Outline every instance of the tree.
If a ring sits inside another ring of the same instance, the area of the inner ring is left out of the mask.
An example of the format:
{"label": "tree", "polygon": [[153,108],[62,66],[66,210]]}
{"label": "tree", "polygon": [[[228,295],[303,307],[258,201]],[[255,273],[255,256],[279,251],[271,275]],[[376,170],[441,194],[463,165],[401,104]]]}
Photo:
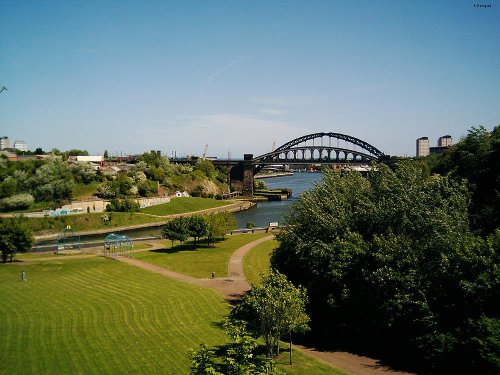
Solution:
{"label": "tree", "polygon": [[472,127],[468,132],[467,136],[431,163],[433,171],[442,174],[447,174],[452,178],[459,182],[463,179],[467,180],[471,196],[470,218],[472,226],[479,234],[486,235],[492,233],[500,227],[500,189],[500,133],[500,126],[495,127],[491,133],[481,126],[478,128]]}
{"label": "tree", "polygon": [[23,218],[11,218],[9,219],[0,219],[0,249],[2,253],[2,261],[5,263],[10,255],[10,261],[12,261],[17,252],[27,252],[31,247],[33,243],[33,236],[31,231],[25,224]]}
{"label": "tree", "polygon": [[267,375],[278,374],[278,371],[273,366],[273,362],[268,360],[263,362],[257,359],[254,352],[258,345],[256,339],[247,331],[245,321],[226,319],[223,324],[225,331],[232,340],[230,343],[218,351],[221,358],[217,361],[215,359],[215,351],[209,349],[203,344],[201,344],[198,351],[189,348],[189,353],[192,360],[191,375]]}
{"label": "tree", "polygon": [[194,248],[196,248],[199,243],[200,238],[207,235],[209,227],[207,220],[201,216],[196,215],[188,217],[188,229],[191,236],[194,237]]}
{"label": "tree", "polygon": [[106,211],[109,212],[128,212],[130,213],[134,212],[138,212],[140,209],[140,204],[134,200],[132,199],[126,199],[120,200],[115,198],[111,200],[109,204],[106,207]]}
{"label": "tree", "polygon": [[223,239],[227,233],[229,233],[235,229],[237,224],[235,218],[233,214],[229,212],[222,212],[218,213],[212,214],[205,216],[205,220],[207,221],[208,225],[208,235],[207,233],[208,240],[208,244],[210,247],[210,243],[218,239]]}
{"label": "tree", "polygon": [[295,283],[301,282],[306,288],[311,302],[308,307],[313,330],[324,339],[366,350],[399,358],[407,365],[411,363],[439,371],[446,368],[463,369],[473,367],[488,374],[494,366],[484,346],[480,349],[472,343],[468,332],[481,332],[485,335],[478,340],[491,341],[495,334],[477,324],[485,318],[497,319],[498,310],[494,307],[499,298],[498,241],[493,238],[485,239],[474,236],[469,227],[468,214],[469,197],[466,186],[446,177],[428,174],[419,162],[395,163],[394,171],[382,164],[365,178],[357,173],[344,174],[325,173],[322,184],[303,194],[293,206],[286,220],[286,226],[278,236],[279,245],[272,256],[271,264]]}
{"label": "tree", "polygon": [[[265,342],[267,357],[272,358],[275,354],[279,354],[279,339],[284,336],[289,340],[290,348],[290,364],[292,364],[292,333],[307,332],[309,319],[305,309],[308,300],[306,290],[302,287],[296,287],[288,280],[286,276],[272,269],[270,276],[263,276],[261,286],[253,285],[251,291],[246,296],[241,305],[236,308],[235,313],[236,317],[240,314],[253,318],[253,325],[259,334],[263,336]],[[254,324],[258,321],[258,325]]]}
{"label": "tree", "polygon": [[162,231],[162,237],[172,241],[172,249],[173,247],[174,241],[178,241],[183,242],[187,240],[190,236],[188,219],[185,217],[178,217],[166,223]]}
{"label": "tree", "polygon": [[21,194],[17,194],[10,197],[1,199],[0,202],[0,211],[10,211],[29,208],[34,201],[34,197],[30,194],[22,193]]}

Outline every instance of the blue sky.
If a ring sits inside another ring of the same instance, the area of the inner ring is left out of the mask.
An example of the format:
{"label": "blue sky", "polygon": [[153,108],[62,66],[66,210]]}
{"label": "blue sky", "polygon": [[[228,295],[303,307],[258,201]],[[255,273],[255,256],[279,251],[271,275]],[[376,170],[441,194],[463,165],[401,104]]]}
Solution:
{"label": "blue sky", "polygon": [[[139,153],[153,149],[172,155],[201,154],[208,144],[208,155],[239,158],[245,153],[262,154],[296,137],[317,132],[338,132],[360,138],[391,155],[415,155],[415,138],[428,135],[433,146],[440,135],[451,134],[456,141],[472,126],[484,125],[489,130],[500,123],[500,1],[193,1],[46,1],[0,0],[0,85],[9,88],[0,94],[0,134],[26,141],[30,148],[86,149],[93,153]],[[492,5],[486,9],[473,4]]]}

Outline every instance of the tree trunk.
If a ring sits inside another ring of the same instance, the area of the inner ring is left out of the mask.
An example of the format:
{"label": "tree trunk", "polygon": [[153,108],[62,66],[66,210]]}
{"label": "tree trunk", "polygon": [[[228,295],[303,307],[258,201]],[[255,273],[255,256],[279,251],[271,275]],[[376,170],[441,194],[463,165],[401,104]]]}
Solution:
{"label": "tree trunk", "polygon": [[289,343],[289,364],[292,365],[292,336],[290,332]]}

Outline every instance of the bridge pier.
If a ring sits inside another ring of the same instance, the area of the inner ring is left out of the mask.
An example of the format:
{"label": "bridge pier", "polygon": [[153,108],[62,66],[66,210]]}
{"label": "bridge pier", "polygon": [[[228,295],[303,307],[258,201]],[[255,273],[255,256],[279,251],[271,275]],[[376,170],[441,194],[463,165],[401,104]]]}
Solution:
{"label": "bridge pier", "polygon": [[252,196],[254,192],[253,187],[254,172],[253,168],[253,154],[244,154],[244,160],[231,168],[229,172],[229,178],[230,186],[232,191],[240,191],[245,196]]}

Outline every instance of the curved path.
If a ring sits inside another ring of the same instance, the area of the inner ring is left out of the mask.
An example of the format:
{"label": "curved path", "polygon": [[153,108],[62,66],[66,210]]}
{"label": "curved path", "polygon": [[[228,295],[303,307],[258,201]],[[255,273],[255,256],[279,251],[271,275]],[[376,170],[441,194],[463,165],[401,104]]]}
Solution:
{"label": "curved path", "polygon": [[[227,300],[232,300],[241,298],[244,294],[250,290],[250,286],[246,280],[243,268],[243,257],[253,248],[263,242],[273,239],[273,234],[251,242],[237,249],[229,259],[228,268],[229,277],[224,278],[206,279],[198,279],[133,259],[121,257],[117,257],[119,260],[138,267],[189,283],[219,290]],[[410,373],[397,371],[381,365],[377,360],[347,352],[335,351],[321,351],[317,349],[298,345],[293,345],[298,349],[334,366],[342,369],[353,374],[366,375],[411,375]],[[152,247],[146,250],[153,250],[161,247],[161,244],[157,243]]]}
{"label": "curved path", "polygon": [[[228,273],[229,277],[210,279],[199,279],[134,259],[118,256],[116,259],[128,264],[153,272],[185,282],[203,287],[219,290],[223,295],[226,300],[233,300],[241,298],[244,294],[250,290],[250,286],[246,280],[243,268],[243,257],[253,248],[263,242],[273,239],[273,234],[251,242],[237,249],[230,258],[228,264]],[[377,360],[347,352],[335,351],[322,351],[315,348],[307,347],[299,345],[293,345],[298,349],[334,366],[353,374],[364,375],[412,375],[412,373],[396,371],[381,365]],[[139,251],[149,251],[163,248],[165,246],[159,241],[147,241],[153,246]],[[24,261],[61,259],[58,257],[49,257],[47,258],[37,258],[22,260]],[[79,255],[70,257],[75,258],[86,257],[95,255]],[[98,253],[101,247],[93,249]]]}
{"label": "curved path", "polygon": [[[171,271],[167,269],[131,258],[121,257],[115,258],[129,264],[185,282],[219,290],[227,300],[232,300],[241,298],[244,294],[250,290],[250,286],[246,280],[243,269],[243,256],[254,247],[261,243],[275,238],[271,235],[251,242],[237,249],[230,258],[228,264],[228,273],[229,277],[211,279],[207,278],[203,279],[199,279],[183,274]],[[159,243],[155,243],[152,247],[147,249],[148,251],[158,249],[164,246]]]}

